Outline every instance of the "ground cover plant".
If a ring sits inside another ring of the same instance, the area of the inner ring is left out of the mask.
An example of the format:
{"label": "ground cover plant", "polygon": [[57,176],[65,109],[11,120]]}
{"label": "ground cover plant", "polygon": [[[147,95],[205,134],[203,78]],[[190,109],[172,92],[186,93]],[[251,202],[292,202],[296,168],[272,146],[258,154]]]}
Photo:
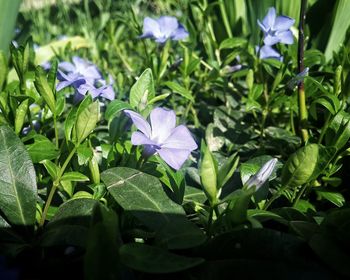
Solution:
{"label": "ground cover plant", "polygon": [[347,279],[350,275],[349,234],[350,228],[349,187],[350,123],[349,104],[350,80],[348,75],[350,68],[349,51],[350,2],[346,0],[216,0],[125,1],[86,0],[82,1],[7,1],[0,2],[1,21],[9,17],[7,24],[0,25],[0,250],[0,279],[192,279],[228,279],[239,277],[250,279]]}

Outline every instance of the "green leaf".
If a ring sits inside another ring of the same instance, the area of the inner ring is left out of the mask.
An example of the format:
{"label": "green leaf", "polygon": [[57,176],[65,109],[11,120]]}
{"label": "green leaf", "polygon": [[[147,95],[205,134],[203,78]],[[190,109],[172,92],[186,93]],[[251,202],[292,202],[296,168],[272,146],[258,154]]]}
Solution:
{"label": "green leaf", "polygon": [[15,132],[18,136],[21,131],[23,127],[29,106],[29,99],[26,99],[20,104],[16,110],[15,125]]}
{"label": "green leaf", "polygon": [[56,104],[54,92],[52,90],[46,77],[46,73],[45,72],[41,66],[36,67],[35,75],[35,79],[34,84],[36,88],[39,93],[44,99],[53,114],[56,115]]}
{"label": "green leaf", "polygon": [[255,188],[251,188],[245,191],[241,191],[238,196],[237,196],[232,200],[230,202],[230,207],[229,205],[230,210],[227,213],[227,217],[231,223],[232,223],[236,225],[241,224],[247,221],[248,207],[251,200],[251,198],[255,191]]}
{"label": "green leaf", "polygon": [[317,103],[323,106],[333,115],[335,115],[338,111],[340,108],[340,102],[338,98],[335,95],[329,94],[325,95],[322,95],[312,102],[311,106],[316,103]]}
{"label": "green leaf", "polygon": [[231,155],[228,159],[226,159],[222,166],[219,168],[218,173],[218,187],[221,188],[226,184],[226,182],[230,179],[237,167],[239,162],[239,157],[236,152],[235,154]]}
{"label": "green leaf", "polygon": [[57,211],[46,227],[41,239],[41,246],[76,246],[85,247],[88,233],[88,229],[90,225],[92,213],[95,205],[99,203],[98,201],[88,198],[82,198],[80,199],[72,199],[60,205]]}
{"label": "green leaf", "polygon": [[165,245],[169,248],[187,248],[195,246],[204,241],[204,236],[202,231],[187,220],[185,213],[181,205],[175,203],[167,196],[163,189],[161,184],[157,178],[134,169],[123,167],[118,167],[107,170],[101,174],[102,179],[111,195],[123,209],[129,212],[140,220],[144,224],[151,229],[157,231],[157,243]]}
{"label": "green leaf", "polygon": [[79,165],[86,165],[93,156],[93,152],[92,148],[87,146],[88,145],[82,145],[78,147],[77,151],[78,161]]}
{"label": "green leaf", "polygon": [[55,164],[49,160],[44,160],[40,162],[44,165],[44,166],[47,171],[53,180],[55,180],[57,178],[59,171],[59,167]]}
{"label": "green leaf", "polygon": [[321,197],[329,201],[338,207],[342,207],[343,206],[345,202],[345,198],[344,197],[341,193],[337,192],[322,190],[316,190],[316,193]]}
{"label": "green leaf", "polygon": [[89,280],[108,279],[120,279],[120,274],[119,255],[118,251],[121,245],[121,242],[119,230],[118,217],[114,211],[99,203],[93,208],[91,223],[88,234],[86,252],[84,256],[84,267],[85,279]]}
{"label": "green leaf", "polygon": [[217,201],[218,190],[217,179],[217,165],[213,156],[209,149],[206,145],[202,144],[203,148],[201,152],[203,156],[201,160],[200,169],[200,177],[202,186],[211,204],[214,205]]}
{"label": "green leaf", "polygon": [[154,83],[153,78],[152,72],[150,68],[147,68],[141,75],[139,78],[132,87],[130,91],[130,105],[135,108],[141,110],[145,108],[147,104],[148,100],[152,99],[155,95]]}
{"label": "green leaf", "polygon": [[77,108],[75,107],[73,107],[70,111],[64,123],[65,138],[67,142],[72,140],[71,134],[75,123],[76,122],[77,112]]}
{"label": "green leaf", "polygon": [[168,81],[163,84],[168,87],[173,91],[180,94],[180,95],[193,102],[194,102],[194,99],[190,91],[189,91],[185,88],[178,84],[178,83],[170,81]]}
{"label": "green leaf", "polygon": [[219,49],[232,49],[238,47],[245,48],[245,46],[247,43],[247,41],[245,39],[241,38],[228,38],[224,40],[220,43]]}
{"label": "green leaf", "polygon": [[150,273],[169,273],[181,271],[194,267],[204,262],[204,259],[200,258],[191,258],[174,254],[166,251],[160,248],[155,247],[148,245],[136,243],[130,243],[122,246],[119,251],[122,263],[131,268],[140,271]]}
{"label": "green leaf", "polygon": [[108,104],[105,114],[105,118],[108,122],[109,121],[116,116],[119,112],[124,110],[127,109],[132,109],[132,107],[127,103],[123,101],[119,100],[113,100],[112,102]]}
{"label": "green leaf", "polygon": [[350,18],[348,12],[350,9],[350,2],[347,0],[337,0],[335,7],[333,11],[333,21],[331,25],[330,23],[331,28],[331,32],[328,38],[328,42],[325,51],[325,56],[327,61],[331,60],[333,56],[333,52],[337,52],[344,41],[347,31],[350,25]]}
{"label": "green leaf", "polygon": [[[15,0],[11,1],[0,1],[0,36],[1,40],[0,45],[0,50],[4,51],[6,53],[8,49],[8,47],[10,43],[13,38],[16,21],[17,16],[21,2],[21,0]],[[0,87],[1,89],[1,84]]]}
{"label": "green leaf", "polygon": [[342,110],[337,113],[334,117],[330,123],[326,133],[325,138],[327,146],[333,146],[337,148],[338,150],[344,147],[347,143],[350,138],[350,115],[344,111]]}
{"label": "green leaf", "polygon": [[20,139],[16,135],[8,126],[0,126],[0,199],[0,209],[7,219],[12,225],[23,225],[25,226],[34,225],[35,221],[36,207],[37,194],[36,177],[34,167],[30,159],[29,155]]}
{"label": "green leaf", "polygon": [[314,144],[310,144],[299,149],[293,154],[289,157],[287,161],[282,170],[282,181],[283,185],[292,187],[296,187],[302,185],[311,181],[317,178],[325,168],[334,155],[334,148],[326,148],[320,145]]}
{"label": "green leaf", "polygon": [[78,115],[77,117],[75,126],[76,136],[77,142],[76,140],[76,145],[78,145],[84,141],[86,137],[90,136],[89,135],[96,126],[97,123],[99,119],[99,110],[100,108],[99,101],[95,101],[95,102],[91,104],[82,111],[81,110],[80,114],[78,109]]}
{"label": "green leaf", "polygon": [[56,158],[59,154],[55,146],[49,139],[44,136],[40,135],[35,135],[33,139],[34,139],[34,143],[26,146],[27,149],[31,158],[34,163],[38,163],[44,160],[52,160]]}
{"label": "green leaf", "polygon": [[1,49],[0,51],[0,91],[1,91],[5,82],[7,78],[8,66],[8,62],[6,57],[3,51]]}
{"label": "green leaf", "polygon": [[67,181],[80,182],[89,181],[89,179],[88,177],[84,175],[79,172],[74,171],[72,172],[67,172],[61,177],[61,181]]}

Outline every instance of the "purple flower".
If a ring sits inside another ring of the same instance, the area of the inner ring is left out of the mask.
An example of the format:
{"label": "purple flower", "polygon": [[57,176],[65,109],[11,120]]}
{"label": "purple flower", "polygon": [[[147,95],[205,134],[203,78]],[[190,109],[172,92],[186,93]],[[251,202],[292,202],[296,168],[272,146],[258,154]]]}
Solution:
{"label": "purple flower", "polygon": [[150,155],[157,153],[168,165],[177,170],[180,169],[183,164],[193,150],[197,149],[197,145],[186,126],[182,125],[176,126],[176,116],[174,111],[161,108],[154,108],[150,114],[150,124],[139,114],[129,110],[124,111],[132,120],[134,124],[139,130],[132,134],[131,141],[133,145],[144,145],[146,155]]}
{"label": "purple flower", "polygon": [[90,82],[94,82],[94,80],[97,80],[102,79],[101,73],[95,65],[89,61],[88,61],[76,56],[75,55],[72,59],[73,63],[67,62],[60,62],[58,66],[58,68],[66,73],[75,74],[76,74],[85,78],[84,79]]}
{"label": "purple flower", "polygon": [[175,17],[167,16],[163,16],[158,19],[154,19],[147,17],[144,19],[143,28],[143,33],[139,38],[153,38],[156,42],[161,43],[165,43],[168,39],[175,40],[180,40],[185,39],[189,35],[183,26],[178,21]]}
{"label": "purple flower", "polygon": [[260,59],[273,58],[277,59],[277,60],[281,61],[283,60],[283,56],[280,55],[275,49],[270,46],[266,45],[265,45],[260,48],[257,45],[256,50],[256,52],[260,54],[259,55]]}
{"label": "purple flower", "polygon": [[113,81],[109,84],[103,79],[101,74],[98,68],[92,63],[76,56],[72,58],[73,63],[67,62],[60,62],[58,66],[59,68],[57,77],[60,82],[56,85],[56,90],[59,91],[66,87],[71,86],[75,88],[76,92],[75,101],[79,101],[89,92],[93,98],[102,97],[111,100],[115,99],[115,94],[112,85]]}
{"label": "purple flower", "polygon": [[289,30],[293,24],[294,24],[295,20],[286,16],[280,16],[276,17],[276,13],[275,8],[271,7],[262,22],[258,21],[260,27],[264,33],[264,43],[269,46],[273,45],[277,43],[289,44],[293,44],[293,33]]}

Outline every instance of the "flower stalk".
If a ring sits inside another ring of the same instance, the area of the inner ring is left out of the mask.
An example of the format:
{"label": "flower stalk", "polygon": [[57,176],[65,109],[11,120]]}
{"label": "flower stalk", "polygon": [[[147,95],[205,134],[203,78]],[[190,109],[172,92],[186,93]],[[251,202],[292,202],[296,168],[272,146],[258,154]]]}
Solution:
{"label": "flower stalk", "polygon": [[[307,142],[309,137],[307,128],[306,128],[308,116],[307,117],[306,99],[305,90],[303,80],[298,85],[298,94],[299,116],[299,120],[300,130],[303,142]],[[307,0],[301,0],[300,17],[298,31],[299,29],[298,50],[298,72],[300,73],[304,71],[304,32],[305,20],[306,14]]]}

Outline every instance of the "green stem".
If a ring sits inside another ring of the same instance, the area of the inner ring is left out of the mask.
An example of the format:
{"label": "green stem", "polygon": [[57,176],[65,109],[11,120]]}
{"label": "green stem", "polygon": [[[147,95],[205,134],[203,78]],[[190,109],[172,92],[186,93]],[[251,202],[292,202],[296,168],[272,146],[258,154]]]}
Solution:
{"label": "green stem", "polygon": [[328,128],[331,117],[331,116],[328,112],[324,126],[322,128],[320,136],[318,140],[318,144],[321,144],[324,136]]}
{"label": "green stem", "polygon": [[305,184],[298,194],[297,197],[293,203],[293,206],[294,208],[299,201],[306,189],[308,185],[309,184]]}
{"label": "green stem", "polygon": [[55,141],[56,149],[59,149],[59,144],[58,133],[57,120],[55,115],[53,118],[54,125],[55,135]]}
{"label": "green stem", "polygon": [[[309,137],[307,129],[305,128],[307,123],[308,115],[307,117],[306,99],[304,86],[304,82],[302,80],[298,86],[298,92],[299,114],[300,130],[303,142],[307,142]],[[304,70],[304,30],[305,20],[306,14],[307,0],[301,0],[300,18],[299,25],[298,55],[298,70],[300,74]]]}
{"label": "green stem", "polygon": [[230,26],[230,25],[226,11],[224,2],[223,0],[219,0],[220,11],[222,16],[224,25],[227,33],[228,37],[231,38],[233,37],[232,32]]}
{"label": "green stem", "polygon": [[214,208],[211,206],[210,208],[208,220],[207,229],[207,234],[210,238],[211,234],[211,229],[213,220],[213,216]]}
{"label": "green stem", "polygon": [[52,201],[52,200],[57,188],[59,185],[60,180],[67,166],[75,153],[77,148],[75,147],[74,147],[66,159],[59,172],[57,177],[54,181],[48,197],[40,220],[39,225],[41,227],[44,225],[49,207]]}

